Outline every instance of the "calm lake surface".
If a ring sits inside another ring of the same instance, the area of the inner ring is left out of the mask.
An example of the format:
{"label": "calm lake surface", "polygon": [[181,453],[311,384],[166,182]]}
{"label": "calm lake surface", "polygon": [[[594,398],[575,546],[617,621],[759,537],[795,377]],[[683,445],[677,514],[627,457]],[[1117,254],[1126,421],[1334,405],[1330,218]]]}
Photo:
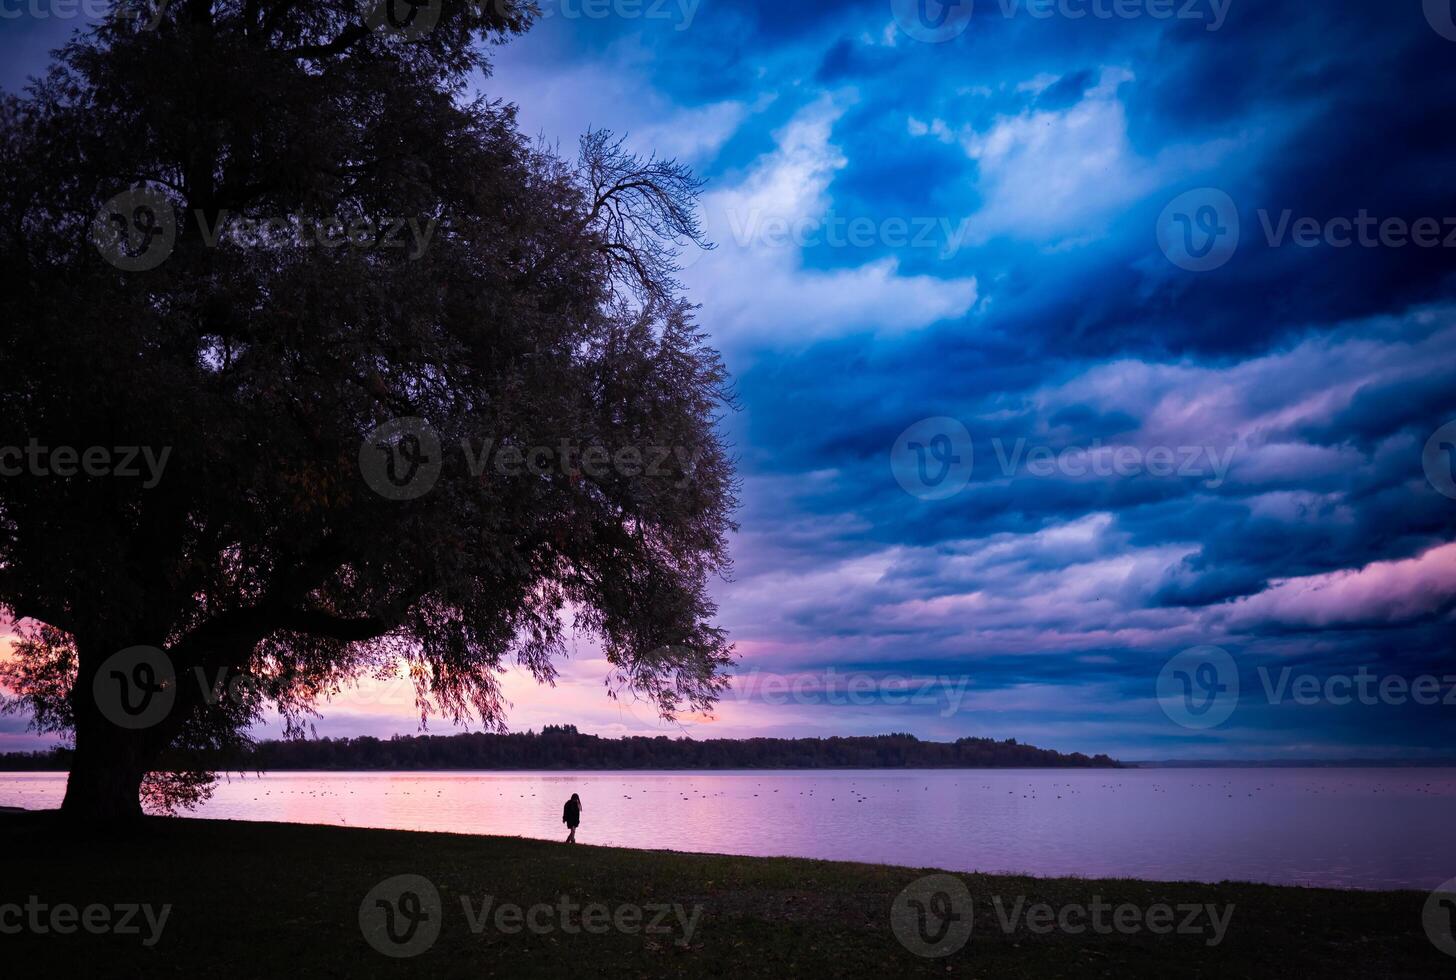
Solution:
{"label": "calm lake surface", "polygon": [[[1456,851],[1449,843],[1456,820],[1456,769],[1384,769],[939,770],[674,772],[284,772],[225,781],[197,816],[564,839],[561,806],[573,791],[583,798],[581,843],[757,855],[786,855],[989,872],[1210,881],[1229,879],[1349,888],[1432,888],[1456,875]],[[58,806],[64,789],[63,773],[0,773],[0,805],[40,808]]]}

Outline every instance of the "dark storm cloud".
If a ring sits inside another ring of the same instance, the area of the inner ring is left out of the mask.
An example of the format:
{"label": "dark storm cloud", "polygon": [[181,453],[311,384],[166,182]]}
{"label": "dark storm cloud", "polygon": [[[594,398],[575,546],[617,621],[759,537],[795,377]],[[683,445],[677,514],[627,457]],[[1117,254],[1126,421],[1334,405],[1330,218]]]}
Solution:
{"label": "dark storm cloud", "polygon": [[[1321,676],[1370,668],[1409,675],[1453,671],[1456,505],[1428,476],[1421,451],[1438,427],[1456,420],[1456,249],[1272,244],[1264,229],[1303,218],[1456,219],[1456,46],[1427,25],[1417,5],[1234,1],[1216,31],[1206,21],[1005,16],[999,0],[981,0],[966,31],[941,45],[916,42],[897,27],[889,1],[821,4],[702,0],[685,20],[551,18],[502,50],[485,93],[521,102],[523,125],[569,148],[585,125],[609,126],[690,160],[703,176],[720,252],[685,272],[704,327],[726,351],[744,410],[724,420],[746,480],[734,580],[716,590],[747,669],[844,669],[969,677],[971,698],[963,714],[885,713],[884,728],[950,738],[969,731],[1146,758],[1185,755],[1273,757],[1296,745],[1311,754],[1428,754],[1450,743],[1456,713],[1388,705],[1316,710],[1262,700],[1258,668],[1291,664]],[[1227,727],[1202,734],[1177,728],[1157,707],[1153,682],[1170,655],[1198,644],[1219,644],[1236,656],[1247,697]],[[1178,268],[1158,247],[1157,220],[1177,194],[1209,186],[1229,194],[1240,218],[1240,242],[1225,265],[1202,273]],[[921,499],[897,483],[890,451],[907,426],[940,415],[963,422],[975,449],[965,488],[944,500]],[[1210,452],[1225,466],[1184,475],[1148,472],[1149,452]],[[3,35],[11,91],[20,67],[42,64],[35,29]],[[943,220],[932,248],[896,243],[885,222]],[[1126,474],[1077,471],[1086,454],[1122,448],[1140,461]],[[733,232],[774,217],[809,235],[774,245]],[[875,232],[856,244],[826,240],[828,218],[866,220]],[[1028,461],[1034,449],[1051,455],[1050,472]]]}

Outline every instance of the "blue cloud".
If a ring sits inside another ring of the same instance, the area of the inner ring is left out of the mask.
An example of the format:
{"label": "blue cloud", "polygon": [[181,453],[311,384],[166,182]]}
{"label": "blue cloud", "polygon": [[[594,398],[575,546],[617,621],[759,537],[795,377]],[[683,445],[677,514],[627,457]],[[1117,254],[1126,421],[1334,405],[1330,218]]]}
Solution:
{"label": "blue cloud", "polygon": [[[979,2],[963,30],[942,44],[913,40],[887,0],[843,4],[667,3],[671,17],[551,17],[495,54],[496,72],[479,90],[519,103],[523,127],[569,148],[586,126],[606,126],[691,163],[708,181],[705,211],[721,247],[684,272],[705,326],[726,352],[745,408],[724,422],[741,458],[745,487],[736,579],[718,588],[725,624],[741,642],[745,669],[844,670],[969,678],[967,710],[947,716],[934,706],[756,716],[736,732],[911,730],[927,736],[992,735],[1128,756],[1432,755],[1451,743],[1450,711],[1387,705],[1316,710],[1257,697],[1260,669],[1292,664],[1320,676],[1369,669],[1406,676],[1454,674],[1456,504],[1429,479],[1421,451],[1436,428],[1456,418],[1456,266],[1443,240],[1456,224],[1454,43],[1437,34],[1414,5],[1201,2],[1199,19],[1037,17],[1010,0]],[[1237,656],[1248,697],[1223,729],[1181,730],[1158,709],[1153,683],[1169,655],[1199,644],[1219,644]],[[912,423],[941,415],[961,420],[971,437],[966,486],[942,500],[908,494],[892,470],[892,446]],[[1176,197],[1210,187],[1229,196],[1239,220],[1239,242],[1218,268],[1189,272],[1161,251],[1158,224]],[[1437,222],[1441,245],[1298,245],[1289,228],[1360,217]],[[13,91],[62,36],[55,22],[6,30],[4,85]]]}

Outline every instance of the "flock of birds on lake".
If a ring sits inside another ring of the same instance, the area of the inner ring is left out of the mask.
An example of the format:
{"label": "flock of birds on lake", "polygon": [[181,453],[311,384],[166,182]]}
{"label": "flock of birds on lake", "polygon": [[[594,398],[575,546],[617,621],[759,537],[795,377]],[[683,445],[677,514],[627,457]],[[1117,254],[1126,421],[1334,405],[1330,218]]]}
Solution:
{"label": "flock of birds on lake", "polygon": [[[684,802],[729,797],[729,790],[706,793],[694,785],[685,790],[674,788],[665,791],[677,796]],[[1419,785],[1400,787],[1416,794],[1443,797],[1452,795],[1452,784],[1427,781]],[[1337,786],[1317,785],[1296,787],[1303,793],[1313,795],[1333,794],[1351,795],[1345,791],[1360,788],[1352,779]],[[354,788],[342,793],[321,789],[305,789],[293,790],[277,789],[277,795],[321,798],[358,795]],[[1135,788],[1145,788],[1156,794],[1167,794],[1172,786],[1155,783],[1143,785],[1113,782],[1097,784],[1095,788],[1115,792]],[[1051,793],[1056,799],[1083,794],[1089,787],[1074,782],[1060,783],[1054,782],[1049,785],[1052,790],[1060,788],[1062,792]],[[1232,781],[1187,782],[1187,787],[1197,789],[1227,790],[1236,788]],[[851,780],[846,791],[847,799],[855,803],[866,803],[871,797],[857,788],[858,780]],[[1033,786],[1008,789],[1005,794],[1031,800],[1044,799]],[[416,789],[386,790],[380,795],[408,797],[416,795]],[[1250,798],[1266,789],[1278,789],[1276,784],[1257,785],[1243,795]],[[1377,785],[1370,787],[1371,794],[1393,793],[1393,788]],[[988,783],[979,783],[978,789],[1000,793],[1000,788]],[[812,798],[816,795],[815,789],[797,790],[797,796]],[[261,797],[256,795],[251,800],[257,802],[274,795],[275,790],[264,790]],[[24,796],[31,792],[22,786],[12,790],[11,795]],[[538,798],[538,793],[516,793],[518,799]],[[656,791],[649,787],[639,787],[637,793],[649,795]],[[33,793],[44,796],[54,795],[49,789],[37,789]],[[443,789],[435,789],[432,796],[437,799],[443,798]],[[772,788],[767,796],[781,793],[783,788]],[[907,787],[892,787],[895,794],[903,793]],[[423,799],[430,795],[427,790],[419,790],[418,795]],[[622,800],[634,800],[631,794],[622,794]],[[925,784],[919,788],[928,793],[932,786]],[[497,797],[506,797],[506,790],[498,790]],[[831,795],[828,802],[838,802],[839,796]],[[754,787],[760,790],[764,788],[762,782],[755,782]],[[760,798],[761,792],[751,792],[751,798]],[[1234,799],[1234,792],[1227,792],[1226,798]],[[963,784],[958,780],[954,784],[957,788]]]}
{"label": "flock of birds on lake", "polygon": [[[666,791],[686,802],[691,802],[696,798],[703,801],[730,796],[727,790],[706,793],[693,785],[686,790],[672,788]],[[1154,783],[1144,787],[1117,782],[1097,784],[1096,788],[1116,792],[1128,788],[1148,788],[1154,793],[1167,793],[1171,786]],[[316,789],[280,790],[279,796],[293,795],[320,798],[342,795],[334,792]],[[1421,795],[1446,796],[1451,794],[1441,790],[1448,785],[1429,782],[1408,788]],[[1086,787],[1070,782],[1064,784],[1053,782],[1050,789],[1061,788],[1063,792],[1051,794],[1057,799],[1063,799],[1063,793],[1069,796],[1083,795]],[[857,781],[851,780],[847,790],[847,799],[855,803],[864,803],[871,799],[869,795],[857,789]],[[1188,782],[1188,788],[1206,788],[1220,790],[1234,788],[1234,783],[1230,781],[1221,782]],[[1020,794],[1016,788],[1006,790],[1006,794],[1030,800],[1046,799],[1037,795],[1037,787],[1033,785]],[[1305,794],[1322,794],[1334,788],[1316,785],[1299,787]],[[383,790],[382,795],[415,796],[416,790]],[[1000,788],[983,782],[978,789],[999,793]],[[798,790],[797,796],[814,798],[815,789]],[[1267,788],[1262,785],[1258,785],[1244,795],[1249,798]],[[537,798],[538,793],[517,793],[517,799]],[[273,790],[264,790],[263,797],[252,796],[254,802],[273,795]],[[1377,795],[1390,790],[1377,786],[1371,787],[1371,793]],[[636,791],[647,796],[655,791],[649,787],[641,787]],[[1356,787],[1356,782],[1350,781],[1337,788],[1347,790]],[[437,798],[443,798],[443,789],[436,789],[433,795]],[[634,800],[631,794],[622,794],[622,800]],[[774,788],[768,795],[782,793],[781,788]],[[894,793],[902,793],[904,787],[893,787]],[[418,795],[425,799],[429,792],[421,790]],[[931,788],[928,783],[920,788],[928,793]],[[760,798],[760,792],[751,792],[751,798]],[[838,802],[838,796],[829,796],[829,802]],[[507,791],[499,790],[496,796],[505,797]],[[347,795],[354,796],[357,790],[347,790]],[[1233,799],[1235,793],[1225,793],[1226,798]],[[763,783],[757,782],[754,788],[763,789]],[[959,788],[960,780],[953,784]]]}

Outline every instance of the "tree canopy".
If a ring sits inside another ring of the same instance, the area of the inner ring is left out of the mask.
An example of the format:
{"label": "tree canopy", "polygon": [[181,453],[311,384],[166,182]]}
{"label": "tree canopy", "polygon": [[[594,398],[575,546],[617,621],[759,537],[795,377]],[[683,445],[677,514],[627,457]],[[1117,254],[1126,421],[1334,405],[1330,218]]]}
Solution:
{"label": "tree canopy", "polygon": [[[711,706],[732,648],[714,622],[709,580],[726,572],[736,478],[716,425],[731,398],[725,369],[698,329],[673,273],[674,247],[703,238],[693,208],[698,182],[676,162],[637,156],[608,133],[587,134],[576,161],[522,137],[511,106],[469,93],[489,72],[486,47],[527,29],[530,10],[511,2],[433,4],[438,21],[398,24],[344,0],[175,0],[151,23],[118,17],[70,41],[44,78],[0,104],[0,367],[0,445],[19,474],[0,479],[0,605],[23,626],[9,681],[43,730],[74,730],[76,745],[65,810],[104,819],[136,813],[138,788],[160,755],[233,746],[270,704],[299,731],[316,701],[362,675],[407,665],[422,713],[503,722],[499,670],[515,662],[546,683],[573,630],[596,636],[612,668],[607,689],[649,699],[663,716]],[[102,692],[150,684],[168,709],[145,725],[118,724]]]}

